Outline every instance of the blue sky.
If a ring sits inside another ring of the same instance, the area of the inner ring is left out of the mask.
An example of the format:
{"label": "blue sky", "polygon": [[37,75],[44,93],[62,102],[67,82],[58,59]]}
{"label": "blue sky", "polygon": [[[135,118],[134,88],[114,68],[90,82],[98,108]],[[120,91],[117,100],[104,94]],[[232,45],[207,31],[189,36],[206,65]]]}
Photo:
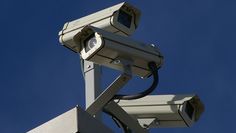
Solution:
{"label": "blue sky", "polygon": [[[91,0],[43,0],[37,1],[23,0],[19,1],[15,0],[2,0],[0,6],[1,26],[0,39],[1,37],[0,59],[1,63],[0,68],[0,133],[18,133],[25,132],[55,117],[72,108],[78,104],[84,108],[84,83],[80,69],[80,65],[79,56],[61,46],[58,41],[58,33],[65,22],[73,20],[118,3],[123,1],[118,0],[114,1],[101,0],[96,2]],[[200,120],[193,127],[189,128],[154,129],[149,132],[154,133],[154,132],[163,133],[200,133],[218,133],[227,132],[231,133],[236,132],[235,126],[236,99],[235,95],[236,67],[235,57],[236,41],[236,1],[230,0],[164,0],[136,1],[128,0],[128,2],[136,6],[142,11],[142,15],[139,27],[132,37],[133,38],[148,43],[153,43],[158,45],[165,58],[165,64],[160,70],[160,83],[154,94],[166,94],[197,93],[201,98],[205,105],[206,109]],[[122,91],[126,93],[131,93],[146,87],[150,82],[135,77]],[[118,72],[105,68],[103,70],[103,87],[110,82],[117,76]],[[117,127],[115,132],[122,132]],[[115,125],[108,125],[115,128]]]}

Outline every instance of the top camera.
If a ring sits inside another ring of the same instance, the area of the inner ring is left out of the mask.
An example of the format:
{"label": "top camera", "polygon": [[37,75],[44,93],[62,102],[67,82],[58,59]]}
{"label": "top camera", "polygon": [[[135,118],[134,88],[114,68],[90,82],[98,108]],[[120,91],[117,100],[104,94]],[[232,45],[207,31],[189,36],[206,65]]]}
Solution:
{"label": "top camera", "polygon": [[125,2],[113,6],[105,9],[94,13],[92,14],[73,21],[65,23],[63,28],[59,33],[60,38],[59,39],[62,44],[73,51],[77,53],[79,52],[81,48],[77,45],[76,44],[74,40],[75,35],[82,30],[85,26],[89,25],[102,29],[106,31],[125,36],[129,36],[136,30],[138,26],[141,13],[140,10]]}

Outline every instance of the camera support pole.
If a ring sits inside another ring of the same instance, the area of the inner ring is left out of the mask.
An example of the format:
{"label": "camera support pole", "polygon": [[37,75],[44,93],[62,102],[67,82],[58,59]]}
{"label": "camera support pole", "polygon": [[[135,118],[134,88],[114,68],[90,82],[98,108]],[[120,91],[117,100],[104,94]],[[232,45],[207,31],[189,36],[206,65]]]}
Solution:
{"label": "camera support pole", "polygon": [[88,61],[84,60],[84,70],[85,86],[85,94],[86,110],[89,107],[100,94],[101,92],[101,83],[100,85],[101,79],[101,67],[98,65]]}

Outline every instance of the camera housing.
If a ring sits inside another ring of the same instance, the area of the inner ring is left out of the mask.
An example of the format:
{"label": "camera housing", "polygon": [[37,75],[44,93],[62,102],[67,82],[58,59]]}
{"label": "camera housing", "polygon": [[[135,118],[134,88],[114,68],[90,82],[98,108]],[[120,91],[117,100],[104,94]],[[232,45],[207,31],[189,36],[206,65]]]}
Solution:
{"label": "camera housing", "polygon": [[135,100],[120,100],[118,104],[130,115],[134,118],[138,120],[141,125],[142,126],[148,128],[159,128],[166,127],[164,128],[177,127],[189,127],[193,124],[198,121],[204,110],[204,106],[200,99],[197,95],[151,95]]}
{"label": "camera housing", "polygon": [[160,52],[158,48],[151,45],[146,44],[136,41],[135,41],[130,38],[122,36],[112,33],[106,31],[92,26],[87,26],[80,32],[76,35],[75,39],[77,43],[81,48],[80,54],[83,59],[102,65],[118,70],[124,71],[125,65],[130,65],[132,74],[134,74],[144,78],[152,74],[150,69],[149,71],[148,64],[150,62],[155,62],[157,67],[160,67],[163,63],[163,57]]}
{"label": "camera housing", "polygon": [[59,41],[66,47],[67,47],[76,53],[80,51],[80,47],[74,42],[74,36],[79,32],[86,26],[89,25],[100,28],[107,31],[121,35],[125,36],[129,36],[137,29],[139,22],[141,13],[138,9],[131,5],[126,2],[121,3],[100,11],[94,13],[76,20],[69,22],[65,23],[63,28],[59,33]]}

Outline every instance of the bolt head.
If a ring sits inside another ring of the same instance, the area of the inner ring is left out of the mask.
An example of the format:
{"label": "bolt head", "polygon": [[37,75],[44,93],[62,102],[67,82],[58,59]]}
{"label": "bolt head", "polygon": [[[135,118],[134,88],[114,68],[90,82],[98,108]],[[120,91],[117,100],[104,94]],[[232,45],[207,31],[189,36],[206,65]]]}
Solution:
{"label": "bolt head", "polygon": [[90,68],[91,68],[91,65],[88,65],[85,67]]}

